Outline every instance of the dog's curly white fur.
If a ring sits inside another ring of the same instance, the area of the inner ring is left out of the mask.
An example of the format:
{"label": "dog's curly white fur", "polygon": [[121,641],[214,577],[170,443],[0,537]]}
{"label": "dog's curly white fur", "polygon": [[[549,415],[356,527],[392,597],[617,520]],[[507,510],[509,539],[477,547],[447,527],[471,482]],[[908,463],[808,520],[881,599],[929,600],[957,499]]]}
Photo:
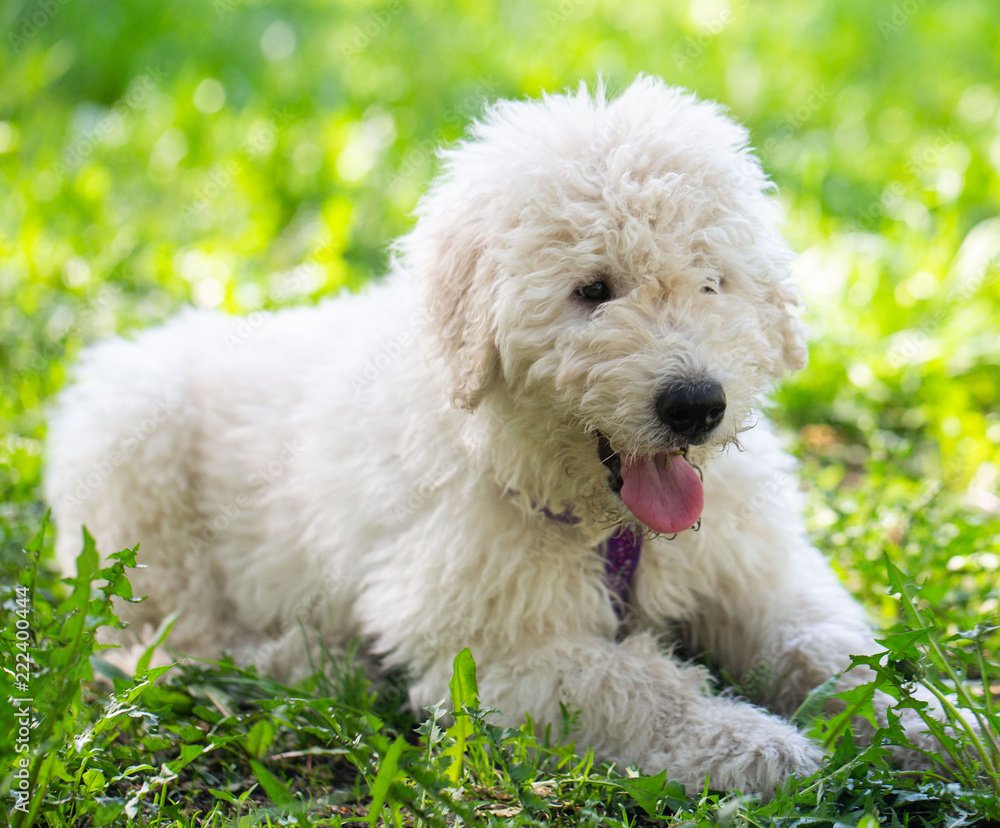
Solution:
{"label": "dog's curly white fur", "polygon": [[[805,536],[792,464],[755,410],[776,379],[805,363],[806,351],[770,185],[747,145],[747,133],[709,103],[642,77],[613,100],[600,89],[492,106],[466,140],[443,154],[443,170],[419,208],[417,225],[398,245],[390,277],[357,295],[246,320],[189,310],[163,327],[89,349],[51,421],[46,491],[58,525],[58,557],[71,568],[85,523],[105,553],[141,542],[134,587],[149,600],[122,607],[132,644],[169,612],[180,610],[169,645],[193,655],[215,656],[224,650],[288,676],[308,670],[306,633],[330,647],[360,636],[382,664],[410,670],[412,703],[424,707],[446,697],[453,655],[468,645],[477,660],[482,701],[517,719],[528,710],[537,724],[559,723],[562,701],[581,710],[577,740],[601,756],[654,773],[664,768],[692,790],[703,785],[766,792],[792,773],[810,774],[822,759],[821,749],[785,719],[811,689],[875,646],[862,612]],[[616,615],[598,547],[617,525],[636,523],[597,456],[601,436],[625,464],[679,447],[656,408],[663,388],[705,377],[725,389],[723,420],[687,448],[687,459],[705,474],[701,530],[648,538],[634,577],[624,622]],[[704,650],[732,676],[744,677],[763,664],[773,680],[756,705],[710,691],[709,673],[680,655]],[[600,280],[611,291],[607,302],[587,300],[577,291]],[[578,524],[550,518],[571,509]]]}

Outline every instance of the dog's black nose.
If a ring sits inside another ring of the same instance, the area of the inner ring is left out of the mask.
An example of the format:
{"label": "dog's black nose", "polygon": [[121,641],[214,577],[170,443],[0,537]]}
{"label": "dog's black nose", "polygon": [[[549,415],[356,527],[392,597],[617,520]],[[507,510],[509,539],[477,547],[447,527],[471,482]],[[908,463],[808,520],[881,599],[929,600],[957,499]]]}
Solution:
{"label": "dog's black nose", "polygon": [[657,414],[662,422],[676,434],[693,443],[707,436],[722,420],[726,407],[726,397],[722,385],[712,379],[693,382],[671,383],[658,393],[655,402]]}

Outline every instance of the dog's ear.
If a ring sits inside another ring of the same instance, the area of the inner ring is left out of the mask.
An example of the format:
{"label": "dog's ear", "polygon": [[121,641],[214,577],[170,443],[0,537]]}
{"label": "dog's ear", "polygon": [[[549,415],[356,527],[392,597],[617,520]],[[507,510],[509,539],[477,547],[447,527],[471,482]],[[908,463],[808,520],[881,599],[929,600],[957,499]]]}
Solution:
{"label": "dog's ear", "polygon": [[807,345],[807,329],[801,318],[800,311],[803,305],[802,293],[795,284],[786,279],[779,278],[770,284],[769,298],[771,307],[768,320],[769,334],[774,340],[775,350],[781,355],[781,359],[775,365],[775,374],[779,376],[799,370],[805,366],[808,358]]}
{"label": "dog's ear", "polygon": [[436,330],[437,339],[451,375],[453,405],[472,409],[498,373],[499,353],[495,339],[494,324],[490,310],[493,305],[494,268],[477,245],[455,235],[442,238],[437,264],[429,267],[424,275],[429,320]]}
{"label": "dog's ear", "polygon": [[401,246],[405,264],[411,269],[422,297],[425,317],[424,321],[430,340],[436,344],[437,355],[443,359],[452,403],[457,407],[473,409],[499,374],[499,356],[492,313],[496,268],[485,248],[485,242],[468,216],[442,216],[426,212]]}

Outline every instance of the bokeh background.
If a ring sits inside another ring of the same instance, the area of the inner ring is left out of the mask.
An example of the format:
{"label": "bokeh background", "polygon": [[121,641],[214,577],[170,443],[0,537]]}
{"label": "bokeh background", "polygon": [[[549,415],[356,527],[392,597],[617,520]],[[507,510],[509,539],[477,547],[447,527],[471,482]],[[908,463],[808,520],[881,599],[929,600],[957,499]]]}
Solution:
{"label": "bokeh background", "polygon": [[1000,551],[998,476],[1000,349],[1000,182],[1000,12],[994,0],[663,1],[637,0],[332,2],[3,0],[0,7],[0,560],[8,571],[45,513],[39,495],[45,408],[80,348],[95,338],[159,322],[186,303],[241,312],[306,302],[360,285],[385,270],[387,242],[411,226],[410,211],[435,170],[435,146],[455,140],[487,101],[557,91],[603,75],[613,89],[646,71],[724,103],[749,129],[784,202],[813,334],[812,363],[777,393],[773,413],[801,458],[810,490],[810,528],[857,593],[888,621],[899,611],[878,564],[884,552],[925,583],[925,598],[954,625],[995,614]]}

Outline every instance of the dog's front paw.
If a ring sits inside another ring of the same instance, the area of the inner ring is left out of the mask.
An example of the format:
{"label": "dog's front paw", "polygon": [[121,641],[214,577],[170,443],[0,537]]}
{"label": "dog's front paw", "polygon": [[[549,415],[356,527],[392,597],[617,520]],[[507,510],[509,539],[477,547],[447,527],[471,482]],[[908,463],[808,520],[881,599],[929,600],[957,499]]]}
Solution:
{"label": "dog's front paw", "polygon": [[729,756],[720,757],[709,772],[712,788],[726,790],[737,789],[745,793],[758,794],[768,800],[792,774],[802,779],[818,771],[824,756],[821,747],[791,727],[778,726],[771,732],[762,731],[748,734],[739,734],[743,744],[736,746]]}
{"label": "dog's front paw", "polygon": [[804,778],[816,773],[825,757],[820,746],[789,724],[749,706],[738,706],[729,711],[726,721],[716,721],[711,729],[704,724],[698,729],[701,733],[689,733],[698,746],[687,759],[676,754],[666,760],[668,775],[680,779],[691,794],[702,790],[707,775],[711,789],[719,790],[735,790],[769,799],[790,776]]}

